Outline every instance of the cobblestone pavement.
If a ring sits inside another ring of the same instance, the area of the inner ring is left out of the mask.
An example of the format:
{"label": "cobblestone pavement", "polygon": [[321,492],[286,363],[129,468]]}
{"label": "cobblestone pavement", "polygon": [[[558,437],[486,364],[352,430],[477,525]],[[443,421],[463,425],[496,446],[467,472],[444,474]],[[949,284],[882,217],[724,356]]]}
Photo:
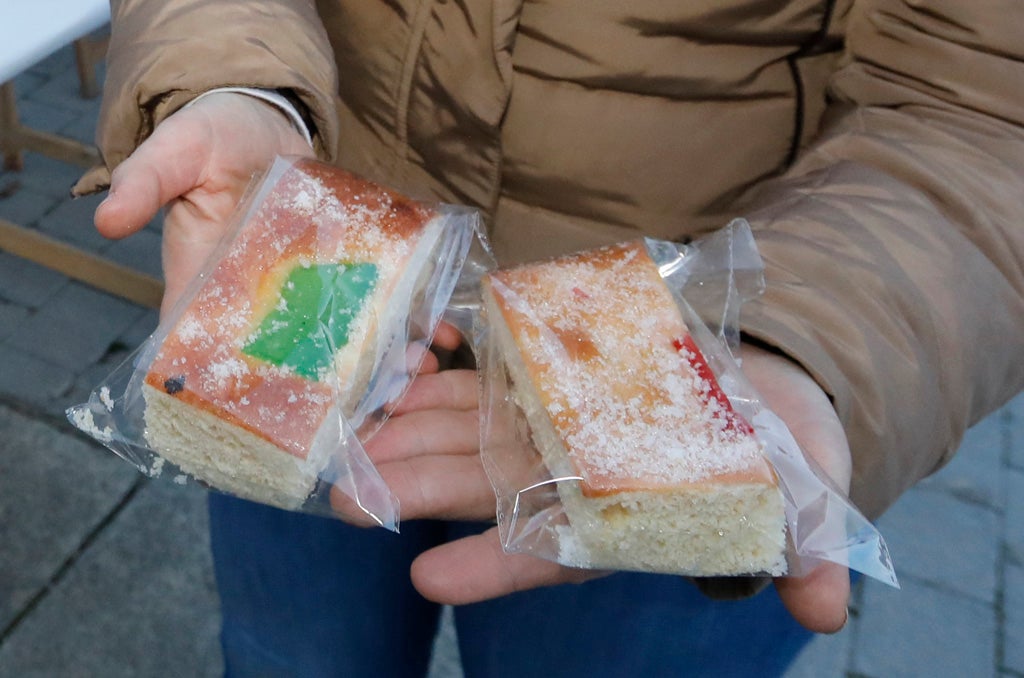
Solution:
{"label": "cobblestone pavement", "polygon": [[[156,314],[0,252],[0,542],[0,678],[30,676],[199,676],[220,674],[217,601],[211,570],[202,491],[145,479],[113,455],[74,432],[62,417],[64,408],[79,401],[155,327]],[[1024,677],[1024,401],[1021,396],[971,430],[952,465],[912,490],[878,522],[890,545],[902,586],[900,591],[863,579],[855,588],[850,622],[844,632],[815,640],[790,671],[789,677],[848,676],[862,678],[917,676]],[[159,275],[159,229],[156,223],[131,239],[114,243],[101,239],[91,227],[91,214],[100,198],[66,199],[78,169],[28,153],[24,172],[0,174],[0,217],[24,224],[140,269]],[[78,98],[71,52],[65,49],[16,79],[20,112],[33,126],[91,141],[98,103]],[[434,678],[461,676],[450,624],[443,627],[433,671]]]}

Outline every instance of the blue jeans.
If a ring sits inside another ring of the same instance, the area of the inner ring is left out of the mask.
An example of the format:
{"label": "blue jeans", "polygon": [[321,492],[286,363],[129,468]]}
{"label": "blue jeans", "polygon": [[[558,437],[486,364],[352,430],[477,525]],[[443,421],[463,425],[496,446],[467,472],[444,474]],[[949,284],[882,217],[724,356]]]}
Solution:
{"label": "blue jeans", "polygon": [[[228,676],[389,677],[424,676],[441,608],[419,596],[408,582],[410,562],[426,548],[484,528],[476,525],[421,521],[403,522],[401,536],[378,529],[355,528],[334,520],[277,510],[211,492],[210,507],[212,545],[223,616],[222,640]],[[771,676],[781,674],[812,635],[790,619],[772,588],[744,601],[717,602],[707,599],[682,577],[621,573],[582,584],[532,590],[454,610],[463,669],[467,678],[554,676],[565,677]]]}

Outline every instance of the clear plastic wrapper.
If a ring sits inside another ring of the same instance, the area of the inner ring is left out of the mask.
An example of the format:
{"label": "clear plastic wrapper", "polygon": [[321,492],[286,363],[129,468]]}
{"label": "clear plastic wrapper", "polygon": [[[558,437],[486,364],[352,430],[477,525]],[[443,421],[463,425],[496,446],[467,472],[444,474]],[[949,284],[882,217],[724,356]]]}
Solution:
{"label": "clear plastic wrapper", "polygon": [[389,406],[400,398],[419,367],[474,245],[482,239],[477,212],[467,208],[418,202],[315,160],[279,158],[240,202],[227,233],[201,273],[146,343],[94,390],[87,402],[67,410],[71,422],[150,476],[166,476],[181,484],[193,480],[237,496],[291,510],[332,515],[328,492],[337,487],[360,510],[382,526],[397,530],[400,507],[361,444],[379,428]]}
{"label": "clear plastic wrapper", "polygon": [[488,274],[483,279],[483,303],[474,324],[481,378],[482,456],[498,500],[498,524],[504,548],[576,567],[660,572],[694,576],[801,575],[820,560],[836,562],[896,586],[892,563],[882,536],[800,448],[781,419],[768,409],[732,357],[739,340],[739,306],[763,290],[762,266],[747,222],[738,219],[721,230],[687,245],[647,239]]}

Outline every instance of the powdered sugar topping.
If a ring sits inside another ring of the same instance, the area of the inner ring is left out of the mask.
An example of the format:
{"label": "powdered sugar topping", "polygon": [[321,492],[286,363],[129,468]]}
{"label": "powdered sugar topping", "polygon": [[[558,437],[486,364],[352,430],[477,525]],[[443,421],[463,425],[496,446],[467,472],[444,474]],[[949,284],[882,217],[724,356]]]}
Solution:
{"label": "powdered sugar topping", "polygon": [[[272,365],[243,354],[241,350],[269,312],[285,303],[279,292],[292,267],[369,262],[377,267],[378,280],[394,280],[413,249],[416,231],[428,215],[425,209],[353,177],[341,179],[318,175],[315,167],[296,165],[288,170],[241,225],[214,269],[208,273],[192,304],[185,309],[154,362],[154,369],[200,400],[233,415],[257,431],[274,431],[288,448],[303,450],[335,400],[337,384],[348,383],[342,375],[323,384],[298,377],[291,368]],[[355,350],[361,350],[363,338],[371,331],[373,318],[380,310],[367,304],[351,322],[349,333]],[[339,371],[352,363],[337,362]]]}
{"label": "powdered sugar topping", "polygon": [[562,436],[580,472],[592,486],[621,485],[623,478],[640,484],[673,485],[738,472],[763,465],[760,445],[722,397],[688,332],[676,303],[640,244],[601,249],[597,254],[576,256],[498,274],[493,288],[503,301],[518,344],[551,419]]}

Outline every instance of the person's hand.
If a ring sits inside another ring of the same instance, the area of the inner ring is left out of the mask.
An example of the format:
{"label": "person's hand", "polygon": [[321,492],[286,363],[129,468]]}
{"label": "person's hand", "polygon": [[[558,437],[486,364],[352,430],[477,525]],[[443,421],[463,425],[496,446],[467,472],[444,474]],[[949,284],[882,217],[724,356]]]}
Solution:
{"label": "person's hand", "polygon": [[168,117],[143,144],[114,171],[108,196],[98,207],[95,214],[95,224],[100,233],[109,238],[122,238],[140,230],[166,205],[163,232],[163,265],[166,287],[161,311],[166,313],[197,274],[224,232],[234,208],[255,173],[265,170],[276,155],[312,156],[313,152],[303,137],[283,114],[259,99],[238,93],[214,93]]}
{"label": "person's hand", "polygon": [[[367,451],[386,482],[402,503],[403,519],[424,518],[494,520],[495,499],[478,454],[479,417],[476,373],[467,369],[420,374],[388,422],[367,443]],[[447,604],[472,603],[531,588],[590,579],[604,573],[569,568],[527,555],[503,553],[496,527],[479,534],[433,548],[417,557],[410,572],[415,586],[428,599]],[[758,349],[743,348],[743,370],[768,404],[789,426],[796,439],[841,488],[849,487],[850,455],[842,428],[827,396],[805,372],[790,361]],[[815,632],[834,632],[846,624],[849,589],[848,572],[840,566],[825,563],[802,578],[776,578],[775,586],[794,619]]]}
{"label": "person's hand", "polygon": [[[745,347],[742,352],[743,371],[762,397],[766,405],[786,423],[799,445],[844,492],[848,492],[852,473],[851,455],[845,433],[829,398],[816,382],[799,366],[787,359],[753,347]],[[848,568],[832,563],[823,563],[805,576],[776,578],[775,585],[782,600],[795,619],[809,629],[821,633],[831,633],[841,630],[847,621],[850,586]]]}

